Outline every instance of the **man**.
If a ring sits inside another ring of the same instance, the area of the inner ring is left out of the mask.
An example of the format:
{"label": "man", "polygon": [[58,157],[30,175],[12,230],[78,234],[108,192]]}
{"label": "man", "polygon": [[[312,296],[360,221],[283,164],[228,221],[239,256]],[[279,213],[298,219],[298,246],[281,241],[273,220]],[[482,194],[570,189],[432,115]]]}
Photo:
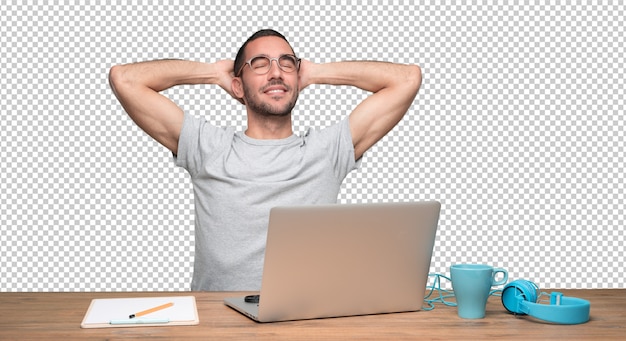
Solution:
{"label": "man", "polygon": [[[412,103],[421,85],[421,72],[418,66],[376,62],[342,62],[319,64],[297,58],[291,46],[283,35],[273,30],[261,30],[248,39],[237,54],[235,61],[225,60],[209,63],[179,60],[160,60],[113,66],[109,76],[112,89],[129,116],[148,134],[173,152],[176,164],[189,172],[193,183],[195,204],[195,257],[192,290],[260,290],[269,209],[282,205],[335,203],[342,181],[349,172],[357,167],[361,156],[399,122]],[[345,120],[320,130],[309,130],[302,137],[293,134],[291,112],[301,90],[313,84],[350,85],[373,93],[355,108]],[[158,92],[180,84],[216,84],[246,106],[247,130],[237,133],[234,128],[219,128],[204,120],[185,113],[175,104]]]}

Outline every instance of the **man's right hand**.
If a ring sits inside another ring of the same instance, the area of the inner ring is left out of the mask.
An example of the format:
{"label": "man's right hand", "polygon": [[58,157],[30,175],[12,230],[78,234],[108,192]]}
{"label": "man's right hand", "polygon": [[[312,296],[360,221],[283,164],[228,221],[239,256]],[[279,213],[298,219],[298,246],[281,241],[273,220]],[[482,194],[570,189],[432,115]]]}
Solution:
{"label": "man's right hand", "polygon": [[232,89],[232,80],[235,78],[234,73],[234,60],[222,60],[214,63],[215,66],[218,73],[219,82],[218,85],[228,93],[232,97],[244,105],[243,99],[236,96]]}

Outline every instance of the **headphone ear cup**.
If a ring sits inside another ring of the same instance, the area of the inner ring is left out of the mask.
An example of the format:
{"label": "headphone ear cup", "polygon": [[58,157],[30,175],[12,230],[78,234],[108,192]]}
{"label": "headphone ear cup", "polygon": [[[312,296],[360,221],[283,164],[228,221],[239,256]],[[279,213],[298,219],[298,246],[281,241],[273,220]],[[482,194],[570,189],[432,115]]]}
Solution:
{"label": "headphone ear cup", "polygon": [[515,280],[515,281],[508,283],[503,289],[501,296],[503,306],[510,312],[516,314],[525,314],[527,310],[522,307],[524,301],[535,303],[537,300],[537,292],[538,288],[535,283],[525,280]]}

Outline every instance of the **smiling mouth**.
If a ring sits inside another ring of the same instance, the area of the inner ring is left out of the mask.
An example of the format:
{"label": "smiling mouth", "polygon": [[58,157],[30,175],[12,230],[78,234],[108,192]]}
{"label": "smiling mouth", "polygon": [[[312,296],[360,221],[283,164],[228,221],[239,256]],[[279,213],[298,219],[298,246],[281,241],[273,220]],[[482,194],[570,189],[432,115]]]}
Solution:
{"label": "smiling mouth", "polygon": [[275,95],[281,95],[287,93],[290,89],[288,86],[281,82],[271,82],[262,90],[265,94],[277,96]]}

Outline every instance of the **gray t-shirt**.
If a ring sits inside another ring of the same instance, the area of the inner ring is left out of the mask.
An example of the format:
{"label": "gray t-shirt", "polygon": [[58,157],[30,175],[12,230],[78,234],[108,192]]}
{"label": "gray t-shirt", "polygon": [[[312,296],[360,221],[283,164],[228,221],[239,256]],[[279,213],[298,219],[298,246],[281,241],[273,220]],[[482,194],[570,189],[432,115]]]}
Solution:
{"label": "gray t-shirt", "polygon": [[217,291],[260,290],[269,212],[272,207],[284,205],[317,204],[336,203],[341,184],[347,174],[359,166],[355,159],[348,118],[322,130],[308,130],[302,137],[295,135],[280,140],[259,140],[251,138],[233,128],[220,128],[186,113],[178,145],[178,154],[174,159],[176,165],[184,168],[189,172],[193,184],[195,205],[195,253],[194,270],[191,289]]}

